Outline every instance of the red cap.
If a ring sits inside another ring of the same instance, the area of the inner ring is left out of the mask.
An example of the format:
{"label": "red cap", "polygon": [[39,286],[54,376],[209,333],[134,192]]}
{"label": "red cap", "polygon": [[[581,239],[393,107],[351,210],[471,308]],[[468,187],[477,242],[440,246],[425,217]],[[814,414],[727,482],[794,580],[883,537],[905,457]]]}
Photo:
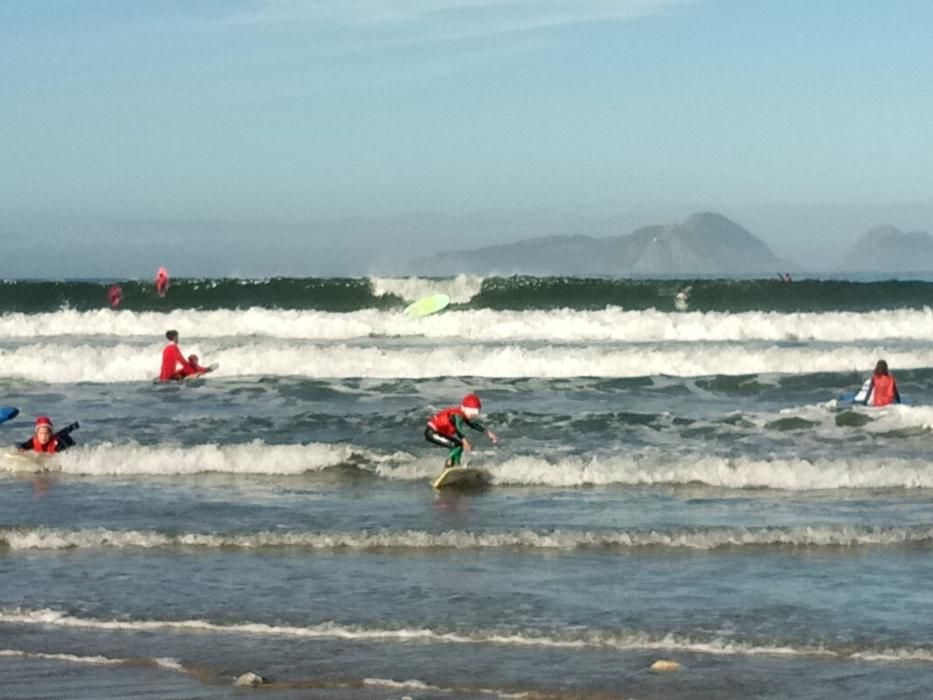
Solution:
{"label": "red cap", "polygon": [[46,416],[38,416],[35,422],[36,429],[43,426],[52,429],[53,425],[51,419]]}
{"label": "red cap", "polygon": [[481,402],[478,396],[471,393],[464,397],[461,403],[461,408],[465,408],[474,409],[478,411],[481,407]]}

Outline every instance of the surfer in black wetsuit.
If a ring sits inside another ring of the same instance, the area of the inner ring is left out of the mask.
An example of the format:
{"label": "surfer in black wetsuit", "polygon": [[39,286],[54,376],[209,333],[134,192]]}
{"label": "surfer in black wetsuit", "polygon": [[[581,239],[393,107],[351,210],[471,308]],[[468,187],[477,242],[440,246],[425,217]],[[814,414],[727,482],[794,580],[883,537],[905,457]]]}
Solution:
{"label": "surfer in black wetsuit", "polygon": [[478,420],[481,404],[479,397],[474,394],[468,394],[462,401],[460,407],[451,407],[443,410],[434,415],[428,422],[425,431],[425,440],[449,449],[448,457],[444,464],[445,468],[459,465],[463,451],[472,449],[471,444],[464,434],[467,427],[487,435],[494,445],[499,441],[497,435],[483,426]]}
{"label": "surfer in black wetsuit", "polygon": [[43,454],[50,454],[60,452],[76,444],[70,433],[81,426],[76,422],[71,424],[54,434],[52,420],[46,416],[39,416],[36,420],[34,436],[17,446],[19,450]]}

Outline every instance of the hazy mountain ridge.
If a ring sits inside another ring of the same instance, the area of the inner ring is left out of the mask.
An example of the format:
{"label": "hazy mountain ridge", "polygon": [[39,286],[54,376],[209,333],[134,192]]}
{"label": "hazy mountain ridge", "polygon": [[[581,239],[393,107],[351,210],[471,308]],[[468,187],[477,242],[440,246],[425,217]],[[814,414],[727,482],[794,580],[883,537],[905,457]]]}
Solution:
{"label": "hazy mountain ridge", "polygon": [[842,272],[871,272],[896,273],[933,271],[933,237],[924,231],[904,232],[891,225],[882,225],[869,230],[855,243],[846,255],[839,267]]}
{"label": "hazy mountain ridge", "polygon": [[477,274],[590,275],[629,275],[633,276],[674,275],[769,275],[793,267],[775,255],[765,243],[736,223],[719,214],[704,212],[691,215],[682,224],[654,225],[641,228],[628,235],[605,238],[595,238],[583,235],[560,235],[529,239],[509,244],[446,253],[414,260],[410,273],[432,275]]}

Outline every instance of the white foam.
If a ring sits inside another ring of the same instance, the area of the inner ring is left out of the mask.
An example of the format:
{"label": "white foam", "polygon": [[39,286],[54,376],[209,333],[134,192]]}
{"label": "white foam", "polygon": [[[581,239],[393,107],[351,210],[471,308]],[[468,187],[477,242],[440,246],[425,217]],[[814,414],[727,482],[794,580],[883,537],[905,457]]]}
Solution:
{"label": "white foam", "polygon": [[399,278],[371,277],[370,282],[376,296],[391,294],[407,301],[413,301],[432,294],[447,294],[453,303],[467,303],[480,292],[485,277],[473,275],[458,275],[453,278],[434,279],[413,277]]}
{"label": "white foam", "polygon": [[133,632],[166,632],[345,640],[350,641],[396,643],[468,644],[575,649],[607,649],[619,651],[657,650],[717,655],[767,655],[793,657],[824,656],[842,658],[857,658],[873,662],[933,661],[933,650],[921,647],[844,649],[833,649],[821,644],[790,645],[786,643],[760,644],[722,637],[695,639],[685,635],[675,634],[658,635],[641,632],[570,631],[559,636],[524,629],[520,631],[482,630],[445,631],[426,628],[408,628],[388,629],[341,625],[329,622],[306,626],[272,625],[261,623],[220,624],[201,619],[183,620],[108,620],[75,617],[52,609],[33,610],[13,608],[0,610],[0,624],[30,625],[65,628]]}
{"label": "white foam", "polygon": [[445,690],[417,679],[411,679],[403,681],[398,681],[390,679],[366,678],[362,680],[364,686],[402,690],[439,691]]}
{"label": "white foam", "polygon": [[[351,445],[321,443],[282,445],[268,445],[258,440],[249,443],[234,445],[205,444],[187,447],[165,445],[154,447],[105,442],[88,446],[82,446],[56,455],[54,471],[72,474],[97,475],[179,475],[215,472],[231,474],[268,474],[287,475],[318,471],[345,463],[352,457],[368,461],[375,468],[383,462],[394,457],[381,456]],[[23,462],[0,459],[0,470],[11,472],[22,471]]]}
{"label": "white foam", "polygon": [[[345,340],[378,336],[420,336],[439,339],[461,337],[477,341],[629,342],[633,343],[787,341],[849,343],[864,342],[867,327],[876,341],[894,339],[920,341],[933,341],[933,309],[863,312],[779,313],[775,312],[709,312],[671,313],[654,310],[627,311],[616,306],[598,310],[559,309],[515,311],[482,309],[444,312],[417,320],[400,312],[369,309],[345,313],[257,308],[200,311],[183,308],[166,313],[103,310],[81,311],[66,309],[37,314],[7,313],[0,315],[0,337],[29,339],[59,336],[93,337],[98,336],[153,338],[161,343],[165,329],[176,328],[184,340],[235,336],[314,340]],[[468,300],[451,288],[449,294],[454,302]]]}
{"label": "white foam", "polygon": [[0,528],[0,542],[12,551],[82,549],[238,548],[252,550],[287,547],[320,550],[380,551],[385,549],[444,550],[520,549],[532,552],[594,548],[621,549],[660,548],[675,550],[710,550],[739,547],[859,548],[933,543],[933,526],[895,527],[802,526],[753,528],[739,527],[697,529],[580,531],[564,530],[543,531],[525,530],[480,533],[456,530],[433,532],[419,530],[332,532],[295,531],[288,532],[272,531],[232,534],[192,533],[170,534],[156,531],[118,530],[99,528],[69,530],[56,528]]}
{"label": "white foam", "polygon": [[[204,362],[220,362],[220,368],[207,381],[225,377],[298,376],[317,378],[422,378],[448,376],[565,378],[570,377],[632,377],[666,375],[686,377],[720,375],[866,371],[866,361],[884,356],[892,366],[904,369],[933,366],[933,345],[919,349],[871,344],[840,346],[829,351],[819,347],[791,347],[701,343],[641,345],[524,346],[462,342],[427,345],[312,343],[267,339],[250,340],[224,339],[182,345],[185,352],[196,352]],[[49,341],[0,350],[0,378],[15,378],[54,383],[152,381],[159,371],[161,344],[142,346],[121,343],[111,347],[88,343],[74,344]]]}
{"label": "white foam", "polygon": [[855,457],[828,459],[725,457],[715,455],[689,454],[673,456],[660,450],[648,449],[639,453],[608,457],[562,458],[554,463],[532,456],[516,456],[499,463],[486,465],[495,484],[538,485],[565,487],[618,484],[640,485],[701,483],[730,489],[767,488],[786,490],[799,490],[905,488],[933,488],[933,471],[926,460],[918,459]]}
{"label": "white foam", "polygon": [[103,666],[133,665],[148,664],[161,668],[187,674],[187,670],[177,659],[167,658],[141,659],[131,658],[112,658],[99,655],[89,656],[64,653],[53,653],[39,652],[11,649],[0,649],[0,657],[10,657],[56,661],[66,663]]}
{"label": "white foam", "polygon": [[102,656],[82,656],[70,654],[61,654],[37,652],[32,652],[10,649],[0,649],[0,657],[11,657],[30,658],[59,661],[70,663],[74,663],[92,665],[122,665],[128,663],[128,659],[111,658]]}
{"label": "white foam", "polygon": [[[550,460],[536,455],[501,455],[501,462],[490,459],[474,464],[488,469],[495,485],[570,487],[601,485],[705,484],[731,489],[762,488],[797,490],[907,488],[933,488],[933,471],[924,459],[854,457],[804,459],[792,457],[759,458],[743,456],[731,457],[691,453],[675,454],[656,448],[586,457],[567,456]],[[69,474],[110,476],[179,475],[204,473],[290,475],[315,472],[348,463],[389,480],[430,480],[437,472],[437,455],[426,450],[416,455],[405,452],[381,453],[346,444],[269,445],[255,441],[238,445],[152,446],[104,443],[72,449],[57,455],[54,470]],[[24,470],[22,462],[0,458],[0,470],[12,473]]]}

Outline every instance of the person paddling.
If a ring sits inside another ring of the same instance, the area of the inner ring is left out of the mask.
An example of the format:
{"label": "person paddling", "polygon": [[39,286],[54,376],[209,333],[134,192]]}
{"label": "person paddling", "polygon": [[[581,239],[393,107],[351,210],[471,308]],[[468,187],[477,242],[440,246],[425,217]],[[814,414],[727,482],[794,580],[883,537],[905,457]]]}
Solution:
{"label": "person paddling", "polygon": [[35,423],[35,432],[33,436],[17,446],[19,450],[43,454],[50,454],[60,452],[76,444],[70,433],[81,426],[75,422],[57,432],[53,433],[53,424],[50,418],[46,416],[38,416]]}

